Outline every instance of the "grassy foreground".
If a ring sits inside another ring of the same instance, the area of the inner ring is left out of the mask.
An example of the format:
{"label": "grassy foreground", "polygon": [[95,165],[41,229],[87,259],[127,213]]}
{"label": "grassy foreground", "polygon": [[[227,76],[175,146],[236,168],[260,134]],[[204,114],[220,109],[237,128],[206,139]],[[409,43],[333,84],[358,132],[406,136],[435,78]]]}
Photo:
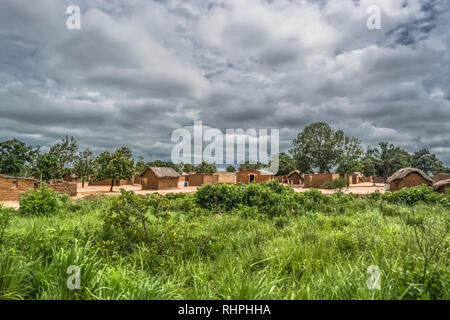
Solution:
{"label": "grassy foreground", "polygon": [[[195,195],[184,194],[163,196],[155,195],[137,196],[123,191],[122,196],[73,201],[49,194],[22,200],[20,211],[0,207],[0,299],[450,299],[449,243],[450,217],[449,199],[422,187],[387,195],[375,194],[366,198],[345,194],[323,195],[315,190],[300,194],[274,183],[246,186],[205,186]],[[72,291],[67,288],[67,269],[71,264],[81,268],[81,289]],[[368,290],[367,283],[367,267],[377,265],[381,272],[381,290]]]}

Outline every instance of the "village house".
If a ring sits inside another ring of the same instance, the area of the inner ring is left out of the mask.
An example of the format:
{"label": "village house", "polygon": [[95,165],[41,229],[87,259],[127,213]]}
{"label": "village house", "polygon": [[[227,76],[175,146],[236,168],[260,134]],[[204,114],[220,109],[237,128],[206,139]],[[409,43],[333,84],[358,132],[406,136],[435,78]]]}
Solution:
{"label": "village house", "polygon": [[437,173],[433,175],[433,183],[436,183],[443,180],[450,180],[450,173]]}
{"label": "village house", "polygon": [[304,177],[304,187],[307,188],[321,188],[322,186],[325,182],[334,180],[340,178],[340,174],[334,173],[317,173],[313,174],[305,174]]}
{"label": "village house", "polygon": [[304,180],[303,176],[301,175],[299,170],[294,170],[287,175],[287,183],[293,185],[299,185],[303,184]]}
{"label": "village house", "polygon": [[421,170],[416,168],[404,168],[399,170],[386,180],[386,190],[391,192],[399,190],[403,188],[415,187],[423,184],[430,186],[434,181],[425,173]]}
{"label": "village house", "polygon": [[357,184],[365,182],[365,177],[362,173],[358,172],[354,172],[354,173],[348,175],[349,180],[349,184]]}
{"label": "village house", "polygon": [[36,189],[39,185],[39,181],[31,178],[15,177],[8,176],[4,175],[0,175],[0,201],[19,201],[20,193],[27,191],[30,189]]}
{"label": "village house", "polygon": [[232,172],[225,172],[222,171],[214,173],[215,176],[217,176],[217,183],[232,184],[236,184],[236,173]]}
{"label": "village house", "polygon": [[269,181],[275,179],[275,175],[271,172],[263,170],[254,170],[248,169],[250,170],[243,170],[236,173],[236,183],[241,183],[248,184],[253,182],[257,183]]}
{"label": "village house", "polygon": [[180,177],[180,176],[173,168],[165,167],[149,167],[140,175],[142,187],[143,190],[158,190],[173,189],[177,189]]}
{"label": "village house", "polygon": [[446,179],[448,180],[441,180],[433,184],[433,187],[436,192],[445,193],[448,191],[446,190],[450,190],[450,179]]}

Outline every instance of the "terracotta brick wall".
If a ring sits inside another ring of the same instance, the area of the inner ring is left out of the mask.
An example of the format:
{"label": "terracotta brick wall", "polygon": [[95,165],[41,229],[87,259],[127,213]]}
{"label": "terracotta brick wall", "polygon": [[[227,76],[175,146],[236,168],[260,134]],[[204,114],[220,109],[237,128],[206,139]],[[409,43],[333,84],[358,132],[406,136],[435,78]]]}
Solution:
{"label": "terracotta brick wall", "polygon": [[255,183],[259,183],[268,181],[276,179],[274,175],[263,175],[258,171],[251,170],[245,171],[241,171],[236,173],[236,182],[239,183],[249,184],[250,182],[250,175],[254,175],[254,181]]}
{"label": "terracotta brick wall", "polygon": [[25,192],[31,189],[35,189],[35,181],[30,179],[11,178],[9,177],[0,176],[0,201],[19,201],[20,195],[21,192]]}
{"label": "terracotta brick wall", "polygon": [[321,188],[322,185],[327,181],[335,180],[340,178],[340,174],[330,174],[324,173],[322,174],[313,174],[305,175],[305,178],[304,187],[309,188]]}
{"label": "terracotta brick wall", "polygon": [[223,172],[219,172],[215,174],[218,177],[217,182],[218,183],[235,184],[236,182],[236,174],[234,173]]}
{"label": "terracotta brick wall", "polygon": [[389,186],[389,191],[395,191],[399,190],[403,188],[406,188],[418,186],[423,184],[427,185],[431,184],[421,176],[415,173],[412,173],[402,179],[395,181],[391,182]]}
{"label": "terracotta brick wall", "polygon": [[61,194],[66,194],[72,196],[76,196],[77,194],[77,183],[74,183],[67,182],[63,183],[56,183],[48,184],[47,186],[57,192]]}
{"label": "terracotta brick wall", "polygon": [[446,180],[450,179],[450,173],[438,173],[434,175],[433,179],[433,183],[435,183],[439,181]]}

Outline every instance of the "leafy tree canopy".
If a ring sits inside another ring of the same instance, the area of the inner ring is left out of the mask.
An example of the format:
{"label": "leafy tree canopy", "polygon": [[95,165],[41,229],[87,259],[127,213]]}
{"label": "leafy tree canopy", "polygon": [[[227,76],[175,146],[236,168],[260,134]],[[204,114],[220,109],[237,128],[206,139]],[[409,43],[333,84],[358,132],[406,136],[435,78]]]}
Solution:
{"label": "leafy tree canopy", "polygon": [[198,165],[195,169],[195,172],[198,174],[212,174],[216,172],[217,172],[217,168],[215,165],[215,164],[204,161],[202,163]]}
{"label": "leafy tree canopy", "polygon": [[0,173],[8,175],[17,176],[24,174],[26,165],[32,162],[33,158],[37,155],[39,148],[34,150],[32,147],[28,146],[23,142],[16,139],[0,142]]}

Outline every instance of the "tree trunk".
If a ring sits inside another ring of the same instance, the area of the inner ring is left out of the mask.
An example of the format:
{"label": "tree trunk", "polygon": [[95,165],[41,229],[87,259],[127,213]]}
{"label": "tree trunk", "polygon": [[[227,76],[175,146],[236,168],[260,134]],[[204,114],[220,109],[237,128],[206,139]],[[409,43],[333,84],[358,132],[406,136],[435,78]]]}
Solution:
{"label": "tree trunk", "polygon": [[113,192],[114,180],[115,179],[111,179],[111,183],[110,192]]}
{"label": "tree trunk", "polygon": [[82,188],[84,188],[85,182],[85,181],[84,177],[80,178],[82,179]]}

